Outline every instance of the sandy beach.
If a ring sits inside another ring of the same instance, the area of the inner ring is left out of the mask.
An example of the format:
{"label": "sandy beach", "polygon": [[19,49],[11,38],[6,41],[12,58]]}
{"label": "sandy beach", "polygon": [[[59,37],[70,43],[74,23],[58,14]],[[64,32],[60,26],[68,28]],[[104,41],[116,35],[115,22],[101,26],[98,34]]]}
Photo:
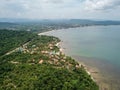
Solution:
{"label": "sandy beach", "polygon": [[49,30],[51,31],[41,32],[43,33],[38,33],[38,35],[46,35],[46,33],[48,33],[52,31],[56,31],[54,30]]}

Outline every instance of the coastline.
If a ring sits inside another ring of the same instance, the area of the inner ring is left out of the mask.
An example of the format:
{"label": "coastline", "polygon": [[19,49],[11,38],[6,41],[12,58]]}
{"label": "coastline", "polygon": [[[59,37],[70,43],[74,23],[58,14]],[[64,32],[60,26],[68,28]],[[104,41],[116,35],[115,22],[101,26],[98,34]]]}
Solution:
{"label": "coastline", "polygon": [[[81,57],[77,58],[72,56],[69,57],[71,57],[75,60],[81,65],[84,66],[85,69],[88,74],[90,75],[94,82],[96,82],[99,87],[99,90],[117,90],[115,89],[111,89],[111,83],[109,83],[109,81],[107,77],[102,74],[100,70],[96,67],[91,66],[88,64],[87,64],[83,61],[81,61],[82,58]],[[57,44],[57,45],[62,53],[66,55],[68,54],[65,52],[65,48],[62,47],[63,42],[62,41],[58,43]],[[37,35],[46,35],[46,32],[43,32],[44,33],[40,33]],[[52,30],[50,31],[47,32],[48,33],[52,31],[54,31],[56,30]]]}
{"label": "coastline", "polygon": [[83,27],[81,28],[86,27],[87,27],[91,26],[89,27],[94,26],[98,26],[96,25],[90,25],[88,26],[84,26],[72,27],[67,28],[55,29],[50,30],[42,32],[38,33],[38,35],[45,35],[46,32],[49,33],[49,32],[58,30],[67,29],[78,28]]}
{"label": "coastline", "polygon": [[[88,64],[87,64],[83,61],[80,60],[84,58],[78,57],[80,58],[78,58],[71,56],[69,57],[71,57],[81,65],[85,68],[86,72],[90,75],[92,80],[97,83],[98,87],[99,85],[99,90],[109,90],[113,90],[113,89],[111,89],[111,84],[109,84],[109,80],[110,79],[106,78],[106,75],[105,77],[97,67],[91,66]],[[67,55],[65,51],[65,48],[62,47],[62,43],[64,43],[62,41],[58,43],[58,45],[60,49],[63,54]],[[117,90],[115,88],[114,90]]]}
{"label": "coastline", "polygon": [[[110,88],[104,87],[100,87],[99,82],[98,83],[99,79],[97,79],[101,77],[102,76],[98,73],[98,69],[96,68],[89,67],[88,65],[84,64],[84,62],[80,62],[76,59],[70,56],[65,53],[65,48],[64,48],[60,45],[64,42],[62,41],[58,42],[56,45],[59,49],[60,52],[66,56],[68,56],[72,58],[78,63],[79,63],[79,66],[84,68],[87,74],[90,75],[91,79],[99,86],[99,90],[110,90]],[[45,35],[43,32],[42,35]],[[54,30],[53,29],[53,31],[54,31]],[[97,72],[97,73],[96,74],[96,72]],[[93,73],[93,74],[92,75],[92,73]],[[105,84],[105,86],[106,86],[106,85]]]}
{"label": "coastline", "polygon": [[[99,82],[100,82],[99,78],[100,80],[101,76],[99,72],[98,74],[98,69],[96,68],[94,68],[87,65],[83,62],[81,62],[78,60],[72,57],[72,58],[85,68],[85,69],[88,74],[89,75],[90,75],[92,80],[97,83],[98,87],[99,85],[100,90],[104,90],[103,87],[100,87]],[[61,41],[56,44],[56,46],[59,48],[60,52],[63,52],[61,53],[66,55],[65,50],[66,49],[62,47],[62,43],[64,42]],[[47,33],[45,32],[37,34],[40,35],[47,35],[44,33]],[[47,32],[48,33],[52,31],[55,31],[56,30],[51,30],[51,31],[47,31]],[[108,90],[110,89],[105,89]],[[96,71],[97,73],[95,73]]]}
{"label": "coastline", "polygon": [[38,33],[38,35],[45,35],[46,32],[49,33],[47,32],[56,31],[54,30],[49,30],[49,31],[41,32],[43,33]]}

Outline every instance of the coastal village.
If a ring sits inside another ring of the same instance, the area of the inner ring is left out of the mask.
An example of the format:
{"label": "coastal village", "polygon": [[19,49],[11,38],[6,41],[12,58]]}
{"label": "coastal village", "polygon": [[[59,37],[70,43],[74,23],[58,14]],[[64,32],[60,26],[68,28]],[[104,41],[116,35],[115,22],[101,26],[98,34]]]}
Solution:
{"label": "coastal village", "polygon": [[[76,68],[80,68],[84,66],[80,64],[70,57],[66,56],[65,55],[62,51],[62,48],[60,46],[60,40],[55,38],[52,39],[54,40],[50,42],[45,45],[41,45],[43,44],[40,42],[36,42],[36,45],[34,41],[29,42],[14,50],[6,54],[9,55],[11,53],[16,52],[23,53],[27,54],[25,53],[28,53],[32,55],[39,55],[42,57],[36,60],[35,58],[33,58],[30,60],[28,60],[29,65],[37,64],[41,64],[45,63],[53,65],[56,68],[66,68],[70,70],[72,70]],[[10,63],[16,64],[20,64],[21,62],[14,61],[10,61]]]}

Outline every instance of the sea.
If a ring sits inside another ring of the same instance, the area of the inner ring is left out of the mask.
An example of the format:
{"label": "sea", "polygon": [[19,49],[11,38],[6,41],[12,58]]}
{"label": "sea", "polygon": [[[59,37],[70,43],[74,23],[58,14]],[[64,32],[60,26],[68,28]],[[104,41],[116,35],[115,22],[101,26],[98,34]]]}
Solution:
{"label": "sea", "polygon": [[[90,26],[73,28],[63,29],[58,30],[54,30],[47,32],[43,33],[46,35],[49,35],[54,36],[60,38],[62,42],[61,46],[64,50],[65,54],[72,57],[81,62],[83,62],[87,65],[98,68],[103,76],[104,77],[108,79],[110,81],[105,81],[105,82],[110,84],[110,89],[109,90],[120,90],[120,25],[110,25],[106,26]],[[107,88],[104,90],[108,90],[108,89]]]}

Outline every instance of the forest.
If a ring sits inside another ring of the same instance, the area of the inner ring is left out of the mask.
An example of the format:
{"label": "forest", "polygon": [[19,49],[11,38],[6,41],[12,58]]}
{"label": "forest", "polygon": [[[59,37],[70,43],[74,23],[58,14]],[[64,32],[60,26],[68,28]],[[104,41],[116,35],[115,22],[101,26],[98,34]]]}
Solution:
{"label": "forest", "polygon": [[[92,80],[90,75],[86,72],[83,66],[70,57],[63,54],[56,45],[56,44],[61,41],[57,38],[52,36],[39,36],[35,34],[28,32],[20,31],[0,30],[0,79],[0,90],[99,90],[99,88],[97,84]],[[5,53],[18,47],[19,47],[23,50],[20,50],[16,51],[8,55],[5,55]],[[30,42],[28,44],[24,45],[26,42]]]}
{"label": "forest", "polygon": [[25,43],[29,41],[33,38],[37,36],[29,32],[21,31],[17,31],[9,30],[3,29],[5,30],[0,30],[0,56],[3,55],[9,51],[14,49],[19,46],[24,44]]}

